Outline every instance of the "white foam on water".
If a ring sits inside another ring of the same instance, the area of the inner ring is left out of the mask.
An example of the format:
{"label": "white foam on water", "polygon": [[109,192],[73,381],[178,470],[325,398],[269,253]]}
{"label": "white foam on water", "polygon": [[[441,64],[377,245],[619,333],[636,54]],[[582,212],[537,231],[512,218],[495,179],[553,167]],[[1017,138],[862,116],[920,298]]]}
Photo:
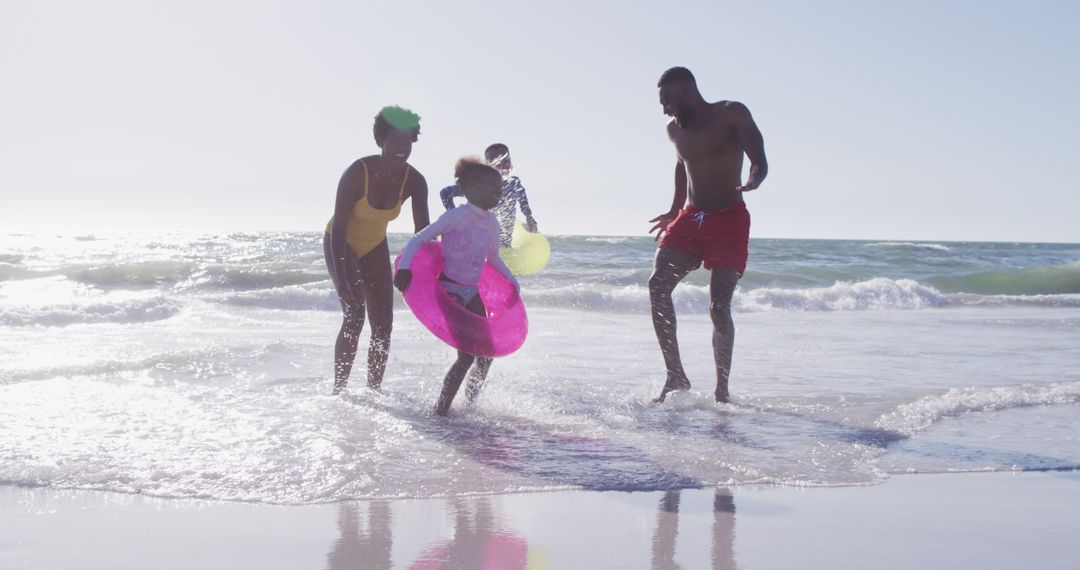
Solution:
{"label": "white foam on water", "polygon": [[940,251],[952,251],[949,247],[941,244],[920,242],[876,242],[865,244],[866,247],[895,248],[926,249]]}
{"label": "white foam on water", "polygon": [[1038,385],[1029,384],[988,388],[973,388],[951,389],[943,394],[926,396],[914,402],[900,406],[897,410],[885,415],[875,423],[878,427],[912,435],[929,427],[941,419],[973,412],[993,411],[1024,407],[1055,404],[1080,404],[1080,381],[1065,381]]}

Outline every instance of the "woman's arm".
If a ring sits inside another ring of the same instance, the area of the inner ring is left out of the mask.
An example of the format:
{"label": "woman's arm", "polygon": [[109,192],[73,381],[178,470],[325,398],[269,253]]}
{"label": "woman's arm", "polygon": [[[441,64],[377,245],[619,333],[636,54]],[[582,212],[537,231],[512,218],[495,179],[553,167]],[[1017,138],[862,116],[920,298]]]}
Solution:
{"label": "woman's arm", "polygon": [[430,224],[430,218],[428,204],[428,187],[425,178],[417,171],[414,168],[413,171],[416,175],[411,184],[410,196],[412,199],[412,211],[414,223],[414,233],[418,233]]}
{"label": "woman's arm", "polygon": [[331,269],[334,273],[334,278],[339,288],[338,293],[347,304],[355,304],[356,298],[352,290],[345,266],[347,242],[347,229],[354,205],[363,191],[363,163],[359,159],[347,168],[339,181],[335,202],[334,214],[331,229],[331,252],[332,260]]}

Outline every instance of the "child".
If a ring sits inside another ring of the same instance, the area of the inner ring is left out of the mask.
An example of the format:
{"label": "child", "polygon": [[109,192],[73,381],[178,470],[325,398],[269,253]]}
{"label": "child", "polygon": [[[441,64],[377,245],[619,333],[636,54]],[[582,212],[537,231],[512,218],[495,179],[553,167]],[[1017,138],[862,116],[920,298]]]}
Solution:
{"label": "child", "polygon": [[[485,150],[485,158],[502,176],[501,196],[494,210],[500,226],[500,247],[509,247],[516,218],[516,211],[519,206],[526,219],[526,226],[529,232],[538,232],[537,223],[532,214],[525,190],[519,177],[511,175],[513,167],[508,147],[501,143],[494,143]],[[441,189],[440,198],[447,211],[454,208],[453,198],[463,196],[462,190],[458,184]]]}
{"label": "child", "polygon": [[[498,171],[477,158],[466,157],[458,160],[455,166],[455,177],[468,202],[446,212],[437,220],[412,237],[404,249],[393,284],[404,293],[411,282],[410,264],[420,246],[425,242],[442,235],[444,263],[439,279],[444,290],[471,311],[486,316],[486,309],[478,292],[478,281],[485,261],[490,261],[495,268],[518,288],[518,282],[498,255],[499,241],[499,224],[490,210],[498,204],[501,195],[502,179]],[[459,351],[457,359],[445,377],[442,391],[435,409],[437,414],[445,416],[468,370],[475,363],[466,391],[469,402],[475,401],[493,360]]]}

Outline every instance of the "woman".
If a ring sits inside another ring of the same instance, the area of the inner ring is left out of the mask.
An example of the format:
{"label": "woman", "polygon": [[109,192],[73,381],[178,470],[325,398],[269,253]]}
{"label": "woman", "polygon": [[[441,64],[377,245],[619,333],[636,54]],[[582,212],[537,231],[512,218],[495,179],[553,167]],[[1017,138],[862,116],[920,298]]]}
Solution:
{"label": "woman", "polygon": [[338,187],[334,213],[324,237],[324,253],[330,274],[341,303],[344,316],[335,347],[335,380],[333,394],[339,394],[346,386],[356,354],[359,336],[366,316],[370,318],[371,334],[368,355],[368,387],[377,388],[381,385],[388,354],[393,318],[393,279],[386,233],[388,223],[397,218],[404,202],[411,198],[415,231],[418,232],[429,224],[427,201],[428,188],[424,177],[407,163],[413,143],[417,141],[420,129],[418,114],[399,107],[385,107],[375,117],[374,138],[382,153],[358,159],[343,174]]}

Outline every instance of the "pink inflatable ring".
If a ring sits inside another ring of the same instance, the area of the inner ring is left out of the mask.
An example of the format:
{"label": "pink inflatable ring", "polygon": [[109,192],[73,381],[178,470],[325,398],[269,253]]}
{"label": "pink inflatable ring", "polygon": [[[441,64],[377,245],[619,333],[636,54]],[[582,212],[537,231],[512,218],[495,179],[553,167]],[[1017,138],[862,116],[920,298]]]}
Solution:
{"label": "pink inflatable ring", "polygon": [[[523,345],[528,331],[528,320],[524,305],[513,284],[486,262],[483,268],[478,285],[479,294],[487,309],[487,317],[471,312],[440,286],[438,278],[443,269],[442,242],[430,241],[422,244],[411,262],[412,279],[404,295],[405,303],[424,326],[439,338],[451,346],[470,354],[486,357],[500,357],[513,353]],[[400,253],[395,260],[395,271],[400,261]]]}

